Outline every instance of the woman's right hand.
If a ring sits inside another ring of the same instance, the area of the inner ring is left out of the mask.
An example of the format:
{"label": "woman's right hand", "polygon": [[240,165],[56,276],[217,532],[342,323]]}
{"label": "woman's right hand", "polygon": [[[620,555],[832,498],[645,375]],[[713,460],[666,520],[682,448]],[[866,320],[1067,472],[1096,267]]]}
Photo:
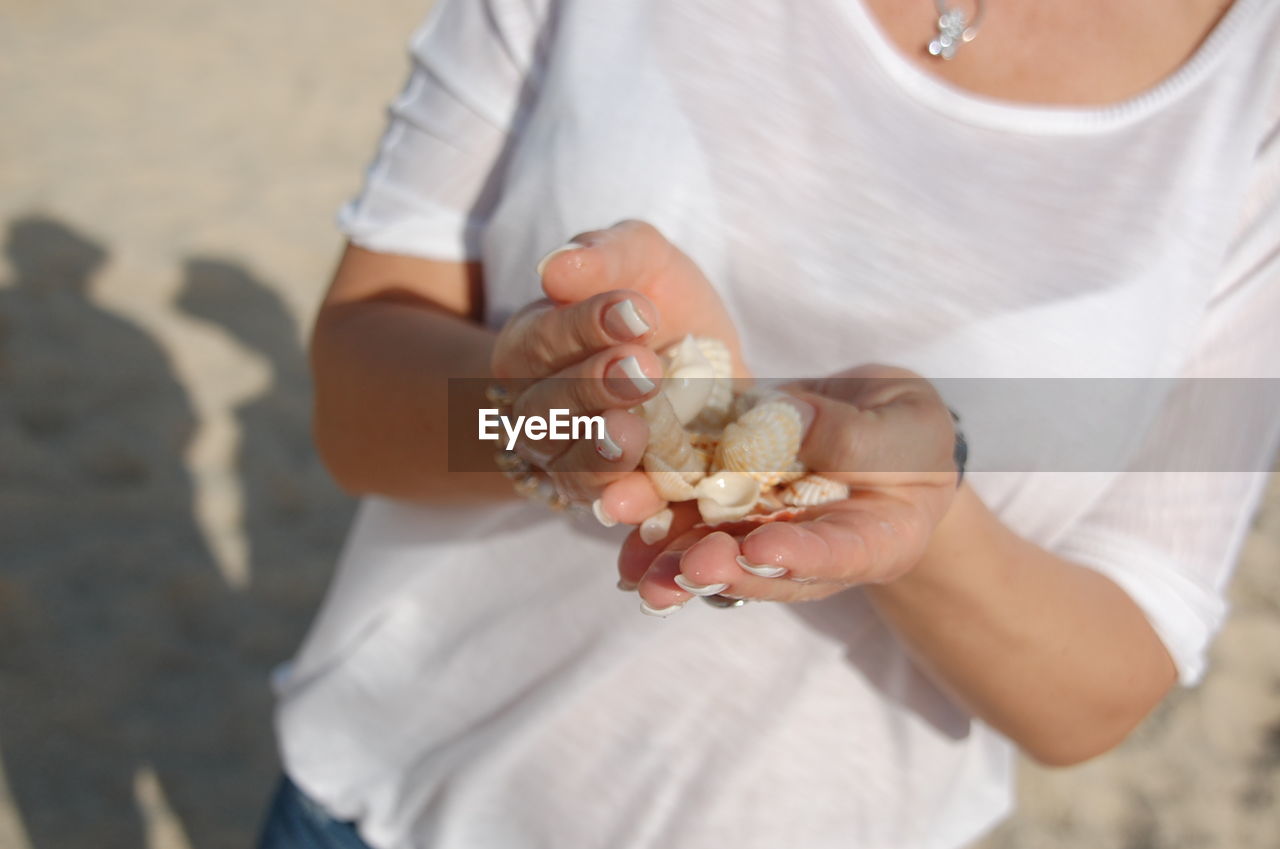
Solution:
{"label": "woman's right hand", "polygon": [[533,303],[511,318],[496,339],[491,366],[493,375],[514,397],[512,416],[548,416],[552,409],[567,409],[570,415],[602,415],[607,433],[600,439],[579,442],[519,439],[515,450],[525,459],[547,472],[562,495],[574,501],[593,501],[598,517],[636,524],[665,506],[639,468],[649,431],[641,415],[627,411],[657,394],[663,369],[656,352],[691,333],[718,337],[729,346],[737,376],[746,376],[736,333],[719,297],[693,262],[649,225],[628,220],[606,230],[583,233],[539,264],[546,298]]}

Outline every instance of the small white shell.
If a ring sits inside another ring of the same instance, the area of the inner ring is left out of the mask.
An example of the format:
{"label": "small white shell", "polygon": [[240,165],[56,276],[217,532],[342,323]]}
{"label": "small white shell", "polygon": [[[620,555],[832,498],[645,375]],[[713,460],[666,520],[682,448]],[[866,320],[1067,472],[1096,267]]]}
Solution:
{"label": "small white shell", "polygon": [[670,402],[676,417],[682,426],[688,424],[702,412],[712,393],[716,375],[713,365],[702,352],[694,337],[686,336],[681,342],[666,350],[663,355],[666,361],[664,370],[663,393]]}
{"label": "small white shell", "polygon": [[673,511],[667,507],[645,519],[640,526],[639,534],[642,541],[647,545],[652,545],[662,540],[669,534],[674,516]]}
{"label": "small white shell", "polygon": [[819,475],[810,474],[793,482],[782,492],[781,499],[786,505],[805,507],[823,504],[848,498],[850,489],[844,484]]}
{"label": "small white shell", "polygon": [[705,523],[712,524],[733,521],[749,514],[759,499],[761,492],[761,483],[752,476],[740,473],[722,471],[705,478],[694,487],[698,502],[699,511]]}

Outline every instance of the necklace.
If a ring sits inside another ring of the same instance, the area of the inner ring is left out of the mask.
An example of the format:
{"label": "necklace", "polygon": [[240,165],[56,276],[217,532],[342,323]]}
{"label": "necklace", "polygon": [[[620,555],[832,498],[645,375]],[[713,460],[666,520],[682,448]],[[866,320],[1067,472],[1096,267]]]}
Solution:
{"label": "necklace", "polygon": [[985,12],[984,0],[975,0],[976,6],[974,17],[971,23],[962,9],[956,8],[948,8],[943,0],[933,0],[939,16],[936,22],[938,33],[936,38],[929,43],[927,49],[930,54],[947,61],[953,58],[961,43],[966,43],[975,39]]}

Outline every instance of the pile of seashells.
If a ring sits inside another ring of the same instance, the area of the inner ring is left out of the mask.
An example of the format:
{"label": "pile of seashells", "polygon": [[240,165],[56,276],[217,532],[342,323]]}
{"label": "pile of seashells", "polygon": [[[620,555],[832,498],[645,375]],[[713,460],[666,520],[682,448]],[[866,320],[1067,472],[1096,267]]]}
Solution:
{"label": "pile of seashells", "polygon": [[[806,507],[848,498],[848,486],[808,471],[798,459],[804,428],[799,410],[776,391],[734,394],[730,351],[717,339],[690,336],[663,352],[664,378],[661,392],[637,409],[649,423],[650,435],[642,466],[661,497],[672,503],[695,500],[704,523],[713,525],[747,519],[764,519],[788,508]],[[641,524],[641,537],[649,544],[665,537],[674,516],[666,508]]]}

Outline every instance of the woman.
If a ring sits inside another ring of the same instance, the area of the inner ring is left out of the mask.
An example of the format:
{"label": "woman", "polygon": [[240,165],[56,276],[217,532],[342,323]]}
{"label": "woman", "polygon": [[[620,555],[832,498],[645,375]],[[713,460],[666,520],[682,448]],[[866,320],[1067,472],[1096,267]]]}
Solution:
{"label": "woman", "polygon": [[[1050,764],[1075,763],[1113,747],[1175,683],[1199,680],[1207,643],[1224,616],[1222,592],[1277,437],[1273,415],[1211,466],[1172,463],[1145,423],[1176,434],[1201,433],[1194,391],[1150,378],[1273,376],[1280,352],[1265,322],[1280,308],[1275,235],[1280,217],[1280,9],[1261,0],[1185,2],[1174,16],[1159,2],[994,5],[941,55],[939,11],[930,3],[517,0],[442,1],[412,45],[416,63],[362,195],[342,213],[349,246],[317,322],[313,343],[319,448],[339,482],[367,497],[328,600],[281,690],[279,729],[288,776],[264,845],[302,845],[316,829],[377,847],[962,847],[1008,813],[1014,747]],[[695,527],[686,511],[659,541],[578,523],[519,498],[487,464],[494,444],[447,439],[443,410],[484,408],[483,385],[500,380],[528,412],[558,406],[605,414],[611,444],[520,448],[571,499],[593,502],[603,522],[640,523],[661,504],[636,469],[647,431],[627,410],[656,391],[657,350],[689,333],[721,337],[737,350],[739,373],[782,379],[846,373],[855,379],[793,389],[809,423],[802,459],[853,484],[851,500],[748,533]],[[1020,421],[992,380],[1133,377],[1138,391]],[[956,487],[954,436],[942,395],[960,411],[983,468]],[[1137,436],[1118,456],[1071,462],[1111,421]],[[728,610],[688,602],[696,592],[760,600]],[[592,378],[577,396],[549,376]],[[1014,443],[1031,433],[1033,466]]]}

